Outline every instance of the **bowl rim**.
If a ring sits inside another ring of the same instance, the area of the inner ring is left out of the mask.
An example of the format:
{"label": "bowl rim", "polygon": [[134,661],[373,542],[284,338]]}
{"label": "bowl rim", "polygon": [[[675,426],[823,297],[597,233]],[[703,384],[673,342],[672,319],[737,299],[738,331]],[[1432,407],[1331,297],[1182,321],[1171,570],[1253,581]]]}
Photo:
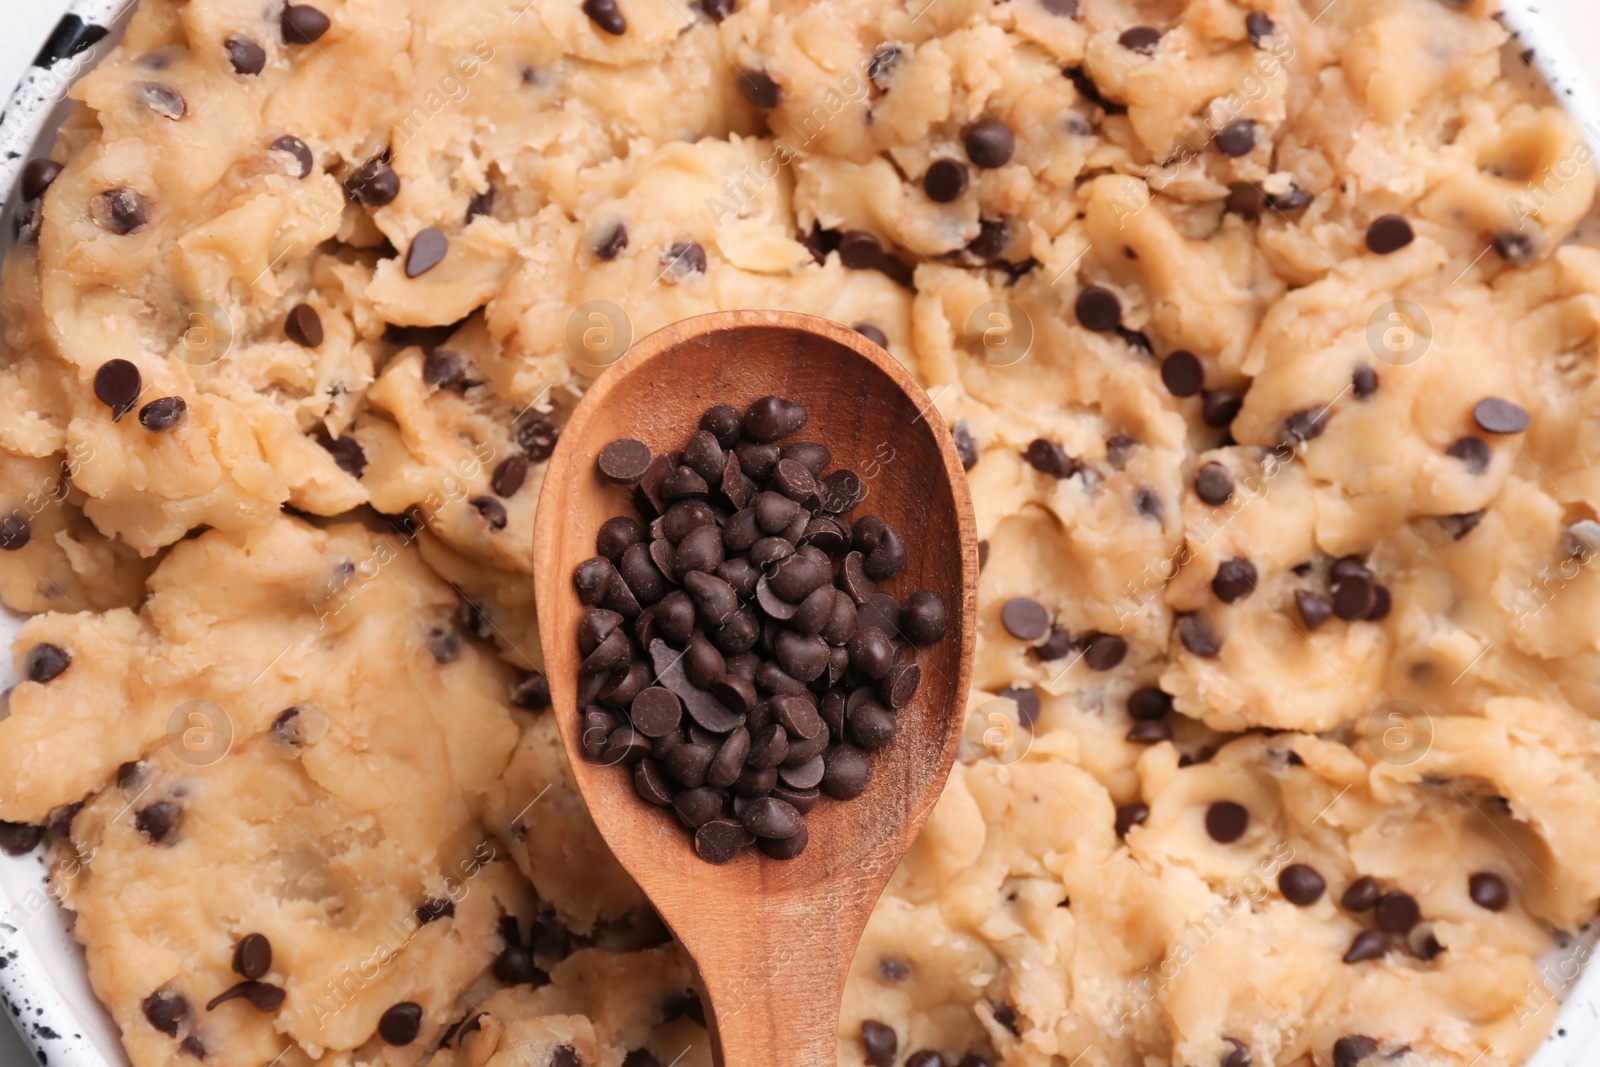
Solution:
{"label": "bowl rim", "polygon": [[[23,857],[0,856],[0,995],[26,1045],[43,1061],[59,1067],[108,1067],[127,1063],[114,1022],[90,990],[82,950],[71,937],[70,917],[45,891],[45,864],[39,851]],[[0,113],[0,188],[5,194],[0,218],[7,236],[17,204],[16,188],[23,166],[50,144],[69,107],[66,96],[76,80],[113,46],[138,0],[72,0]],[[1561,939],[1538,963],[1546,987],[1566,999],[1546,1041],[1525,1067],[1572,1067],[1600,1060],[1600,964],[1583,966],[1596,952],[1597,924],[1593,921],[1574,937]],[[1591,151],[1600,157],[1600,90],[1589,80],[1570,45],[1538,7],[1539,0],[1500,0],[1501,12],[1495,16],[1548,85],[1552,96],[1580,123]],[[0,637],[9,645],[22,618],[0,607]],[[18,680],[9,660],[0,656],[0,686],[8,690]],[[11,243],[0,239],[0,253]]]}

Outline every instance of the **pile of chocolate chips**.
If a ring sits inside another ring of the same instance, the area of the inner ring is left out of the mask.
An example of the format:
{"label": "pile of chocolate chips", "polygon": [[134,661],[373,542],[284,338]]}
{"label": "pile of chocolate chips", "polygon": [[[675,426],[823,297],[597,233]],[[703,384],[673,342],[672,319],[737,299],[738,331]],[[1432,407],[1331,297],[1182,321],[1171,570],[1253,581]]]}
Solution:
{"label": "pile of chocolate chips", "polygon": [[602,477],[634,487],[638,516],[614,516],[597,533],[597,555],[576,567],[574,579],[586,611],[576,634],[582,656],[578,699],[587,759],[630,768],[638,795],[651,804],[670,808],[693,833],[693,850],[707,862],[726,863],[753,842],[774,859],[800,856],[809,838],[804,818],[824,792],[840,801],[858,797],[868,785],[871,753],[892,742],[898,715],[918,690],[922,669],[904,657],[907,643],[932,644],[947,632],[947,608],[935,591],[916,591],[903,604],[875,587],[905,570],[908,552],[900,533],[875,516],[845,517],[866,499],[864,480],[848,468],[828,471],[833,455],[822,442],[788,439],[806,425],[809,413],[796,401],[770,396],[756,401],[742,414],[726,404],[709,409],[683,450],[658,457],[636,439],[613,440],[597,457]]}

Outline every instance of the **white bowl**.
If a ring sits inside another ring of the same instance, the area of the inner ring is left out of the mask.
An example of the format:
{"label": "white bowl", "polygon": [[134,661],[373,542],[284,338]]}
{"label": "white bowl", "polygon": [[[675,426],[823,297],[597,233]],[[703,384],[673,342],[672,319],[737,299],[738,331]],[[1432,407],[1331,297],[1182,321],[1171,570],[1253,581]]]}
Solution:
{"label": "white bowl", "polygon": [[[25,857],[0,856],[0,998],[27,1043],[48,1067],[115,1067],[127,1064],[114,1024],[89,988],[83,952],[71,937],[69,915],[48,896],[42,850]],[[68,107],[64,102],[71,83],[116,41],[136,0],[74,0],[0,116],[0,189],[13,191],[24,163],[47,150]],[[1548,1041],[1526,1067],[1592,1067],[1600,1062],[1600,965],[1573,971],[1594,954],[1598,931],[1593,922],[1580,936],[1554,948],[1539,964],[1549,991],[1565,1003]],[[1534,62],[1558,98],[1584,127],[1591,146],[1600,154],[1600,96],[1562,39],[1529,0],[1504,0],[1502,20]],[[0,646],[9,646],[20,628],[21,619],[0,608]],[[7,657],[0,657],[0,687],[7,691],[18,681]],[[15,202],[8,192],[0,233],[8,236]]]}

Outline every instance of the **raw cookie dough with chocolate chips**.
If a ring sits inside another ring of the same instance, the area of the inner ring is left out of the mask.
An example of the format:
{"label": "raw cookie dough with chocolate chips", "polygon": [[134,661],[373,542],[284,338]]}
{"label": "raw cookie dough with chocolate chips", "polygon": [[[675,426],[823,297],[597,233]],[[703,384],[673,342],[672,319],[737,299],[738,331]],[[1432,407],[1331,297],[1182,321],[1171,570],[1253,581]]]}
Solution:
{"label": "raw cookie dough with chocolate chips", "polygon": [[[1600,253],[1586,225],[1597,183],[1582,133],[1532,79],[1485,4],[1345,0],[1316,12],[1282,0],[944,0],[917,10],[879,0],[538,0],[533,6],[332,1],[273,11],[223,0],[143,0],[124,40],[82,84],[49,166],[34,167],[0,288],[0,503],[31,532],[0,522],[0,600],[28,614],[0,757],[6,842],[27,847],[49,828],[57,876],[136,1067],[204,1050],[208,1062],[358,1062],[520,1063],[519,1047],[558,1067],[709,1062],[685,963],[598,838],[562,762],[532,618],[531,531],[545,464],[582,389],[646,332],[706,310],[768,306],[828,315],[885,345],[935,396],[969,470],[985,559],[968,745],[942,802],[873,917],[845,1001],[838,1058],[855,1065],[1250,1067],[1520,1067],[1559,1011],[1535,959],[1594,918],[1600,883],[1590,832],[1600,796],[1600,594],[1589,566],[1599,549]],[[307,975],[334,977],[354,934],[410,914],[420,930],[325,1028]],[[180,759],[170,714],[196,698],[229,710],[235,748],[214,767]],[[442,801],[388,810],[380,758]],[[438,895],[482,844],[495,850],[448,916]],[[208,862],[237,872],[215,898],[188,904]],[[301,837],[270,821],[243,770],[293,818]],[[281,511],[363,518],[318,530]],[[240,859],[234,838],[262,839],[271,862]],[[414,764],[424,735],[453,762]],[[160,889],[147,898],[111,890],[137,877]]]}

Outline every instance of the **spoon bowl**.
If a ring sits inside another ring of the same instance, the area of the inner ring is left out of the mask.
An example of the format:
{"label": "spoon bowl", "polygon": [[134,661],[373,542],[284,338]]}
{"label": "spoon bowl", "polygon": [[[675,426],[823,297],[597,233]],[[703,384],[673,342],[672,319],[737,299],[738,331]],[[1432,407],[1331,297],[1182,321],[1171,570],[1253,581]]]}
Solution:
{"label": "spoon bowl", "polygon": [[[701,979],[714,1051],[724,1067],[812,1067],[835,1062],[839,1005],[847,971],[871,909],[940,795],[961,739],[976,631],[977,545],[970,493],[952,436],[927,396],[893,356],[860,334],[825,319],[785,312],[740,310],[687,319],[645,337],[593,384],[571,417],[550,460],[539,504],[535,544],[537,607],[552,705],[579,790],[604,840],[693,959]],[[919,589],[934,589],[948,606],[949,629],[937,643],[912,649],[923,673],[920,691],[898,715],[898,734],[874,756],[865,793],[850,802],[824,798],[806,817],[810,843],[796,860],[771,859],[752,846],[725,865],[711,865],[694,855],[689,834],[670,811],[641,801],[625,768],[592,764],[582,755],[576,629],[584,610],[571,579],[574,566],[595,554],[595,535],[607,518],[634,513],[632,489],[605,481],[595,466],[600,449],[620,436],[639,439],[659,455],[682,447],[710,406],[727,403],[740,411],[767,394],[804,403],[811,417],[797,438],[821,441],[833,451],[833,466],[854,469],[868,485],[868,497],[849,517],[875,514],[903,533],[909,552],[906,570],[881,587],[901,601]]]}

